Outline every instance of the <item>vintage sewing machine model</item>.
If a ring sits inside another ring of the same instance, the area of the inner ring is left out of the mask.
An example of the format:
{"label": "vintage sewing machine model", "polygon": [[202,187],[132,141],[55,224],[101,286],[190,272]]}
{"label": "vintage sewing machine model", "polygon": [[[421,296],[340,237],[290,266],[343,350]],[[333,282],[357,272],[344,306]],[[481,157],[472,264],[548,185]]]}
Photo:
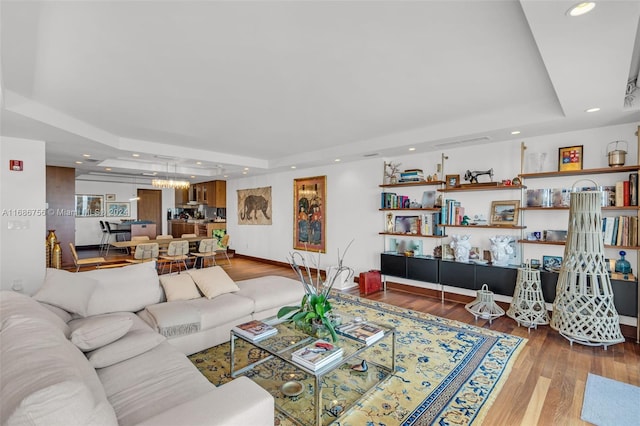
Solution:
{"label": "vintage sewing machine model", "polygon": [[478,177],[484,175],[488,175],[490,178],[490,182],[493,182],[492,178],[493,176],[493,170],[491,167],[491,169],[484,171],[473,171],[467,170],[464,177],[465,181],[469,181],[471,185],[472,184],[478,184]]}

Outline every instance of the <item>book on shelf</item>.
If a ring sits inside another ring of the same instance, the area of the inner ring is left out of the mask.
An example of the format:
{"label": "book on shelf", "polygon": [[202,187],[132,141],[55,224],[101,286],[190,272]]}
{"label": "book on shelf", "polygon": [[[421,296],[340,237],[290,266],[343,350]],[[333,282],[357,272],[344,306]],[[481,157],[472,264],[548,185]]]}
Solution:
{"label": "book on shelf", "polygon": [[241,335],[250,339],[251,340],[256,340],[271,336],[277,333],[277,329],[270,325],[262,321],[258,320],[253,320],[233,327],[234,333]]}
{"label": "book on shelf", "polygon": [[384,334],[384,329],[372,323],[364,321],[354,321],[347,322],[336,328],[337,333],[350,337],[369,345],[380,339]]}
{"label": "book on shelf", "polygon": [[638,206],[638,173],[631,173],[629,176],[630,187],[629,188],[630,206]]}
{"label": "book on shelf", "polygon": [[343,349],[323,339],[319,339],[301,348],[292,353],[292,361],[293,361],[311,370],[317,370],[333,362],[342,358],[343,354]]}

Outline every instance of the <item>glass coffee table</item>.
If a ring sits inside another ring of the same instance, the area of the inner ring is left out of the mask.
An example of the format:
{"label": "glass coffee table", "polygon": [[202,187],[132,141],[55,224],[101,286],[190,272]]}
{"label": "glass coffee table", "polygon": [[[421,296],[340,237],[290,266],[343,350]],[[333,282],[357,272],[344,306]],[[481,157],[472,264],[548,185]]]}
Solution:
{"label": "glass coffee table", "polygon": [[[263,321],[277,328],[278,333],[255,342],[232,331],[230,339],[230,363],[231,377],[247,376],[272,394],[277,409],[298,424],[322,426],[331,423],[344,414],[356,403],[371,393],[376,386],[393,375],[395,370],[395,329],[381,326],[384,331],[383,337],[368,345],[342,334],[334,345],[343,348],[343,358],[314,371],[292,361],[291,354],[300,348],[314,341],[318,338],[305,333],[290,322],[283,322],[274,317]],[[364,360],[369,368],[364,372],[355,370],[351,367],[361,365]],[[330,335],[323,339],[330,341]]]}

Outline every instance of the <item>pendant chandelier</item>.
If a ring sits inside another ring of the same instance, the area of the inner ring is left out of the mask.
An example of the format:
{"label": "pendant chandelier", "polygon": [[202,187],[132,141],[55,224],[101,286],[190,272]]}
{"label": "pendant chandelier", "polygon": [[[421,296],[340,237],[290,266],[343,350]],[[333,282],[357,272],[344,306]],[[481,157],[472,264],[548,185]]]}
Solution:
{"label": "pendant chandelier", "polygon": [[[179,189],[188,189],[190,186],[190,182],[186,180],[173,179],[169,179],[169,164],[167,164],[167,175],[166,179],[152,179],[152,186],[154,187],[168,189],[166,188]],[[175,166],[173,171],[177,170],[177,166]]]}

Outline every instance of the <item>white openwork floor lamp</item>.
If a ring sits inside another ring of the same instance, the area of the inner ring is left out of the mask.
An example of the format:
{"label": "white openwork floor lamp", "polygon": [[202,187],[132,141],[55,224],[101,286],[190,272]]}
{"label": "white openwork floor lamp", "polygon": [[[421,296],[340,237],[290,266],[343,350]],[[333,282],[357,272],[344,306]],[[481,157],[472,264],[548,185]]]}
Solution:
{"label": "white openwork floor lamp", "polygon": [[515,320],[518,324],[530,328],[537,328],[537,325],[545,325],[549,324],[549,315],[547,311],[542,290],[540,275],[540,271],[532,268],[528,265],[523,268],[518,268],[517,279],[513,298],[507,313],[508,316]]}
{"label": "white openwork floor lamp", "polygon": [[602,219],[601,210],[601,202],[602,192],[597,191],[571,192],[567,241],[565,246],[563,262],[559,274],[550,326],[570,341],[590,346],[602,346],[606,349],[608,345],[624,342],[619,323],[619,317],[614,305],[611,281],[605,266],[604,246],[601,228]]}

